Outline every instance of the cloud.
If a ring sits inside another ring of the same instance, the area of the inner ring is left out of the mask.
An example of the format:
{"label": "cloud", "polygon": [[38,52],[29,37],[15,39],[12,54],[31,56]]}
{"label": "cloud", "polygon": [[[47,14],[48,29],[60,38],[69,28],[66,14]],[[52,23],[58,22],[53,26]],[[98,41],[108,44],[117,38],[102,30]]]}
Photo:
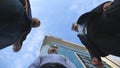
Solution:
{"label": "cloud", "polygon": [[92,4],[90,0],[75,0],[75,2],[74,0],[72,4],[69,9],[69,10],[73,11],[79,14],[80,14],[84,13],[90,9],[87,8],[91,8],[91,6]]}
{"label": "cloud", "polygon": [[102,3],[106,1],[109,1],[107,0],[76,0],[74,1],[73,1],[71,6],[70,6],[69,10],[77,13],[80,15],[86,12],[89,12],[90,11],[97,6]]}

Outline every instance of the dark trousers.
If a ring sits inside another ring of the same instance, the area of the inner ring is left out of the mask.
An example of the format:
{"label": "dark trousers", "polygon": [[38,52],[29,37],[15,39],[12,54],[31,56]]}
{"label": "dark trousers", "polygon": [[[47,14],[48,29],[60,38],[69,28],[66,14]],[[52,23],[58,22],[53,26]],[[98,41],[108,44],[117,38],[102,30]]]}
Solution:
{"label": "dark trousers", "polygon": [[104,57],[108,55],[109,54],[105,53],[101,50],[93,43],[88,39],[86,35],[78,35],[79,38],[84,45],[87,49],[88,50],[91,57],[91,59],[95,57],[100,61],[101,61],[101,57]]}
{"label": "dark trousers", "polygon": [[63,65],[58,63],[45,63],[47,64],[43,64],[40,68],[67,68]]}
{"label": "dark trousers", "polygon": [[22,33],[22,29],[24,24],[24,10],[22,4],[18,1],[20,0],[0,0],[0,49],[4,48],[12,44],[17,40],[18,40],[18,39]]}

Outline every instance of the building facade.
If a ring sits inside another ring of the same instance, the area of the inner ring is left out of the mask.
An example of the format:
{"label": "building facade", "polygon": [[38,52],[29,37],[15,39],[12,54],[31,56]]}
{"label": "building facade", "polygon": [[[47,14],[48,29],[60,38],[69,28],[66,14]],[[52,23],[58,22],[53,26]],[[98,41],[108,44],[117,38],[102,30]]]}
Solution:
{"label": "building facade", "polygon": [[[40,55],[44,55],[48,53],[47,52],[48,48],[52,45],[56,45],[58,48],[58,53],[66,56],[72,61],[77,68],[97,68],[93,65],[92,65],[91,61],[90,56],[86,48],[84,47],[71,42],[66,41],[52,36],[45,36],[45,38],[44,38],[42,46],[40,51]],[[110,57],[108,56],[104,58],[101,59],[103,59],[104,67],[105,68],[120,68],[120,63],[117,61],[116,61]]]}

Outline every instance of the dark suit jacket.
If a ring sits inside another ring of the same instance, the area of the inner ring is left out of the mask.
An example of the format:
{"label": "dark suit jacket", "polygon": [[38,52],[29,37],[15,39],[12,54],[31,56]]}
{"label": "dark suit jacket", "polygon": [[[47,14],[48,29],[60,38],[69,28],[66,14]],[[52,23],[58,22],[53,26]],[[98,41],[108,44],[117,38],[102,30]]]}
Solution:
{"label": "dark suit jacket", "polygon": [[112,55],[120,56],[120,30],[119,32],[120,26],[120,18],[119,20],[120,16],[120,0],[115,0],[112,4],[107,11],[103,12],[101,6],[102,8],[104,3],[94,9],[90,12],[83,14],[79,19],[77,23],[81,25],[82,24],[87,23],[87,32],[86,39],[84,38],[82,38],[79,36],[80,39],[86,47],[90,53],[92,57],[96,57],[105,56],[109,54],[114,54]]}

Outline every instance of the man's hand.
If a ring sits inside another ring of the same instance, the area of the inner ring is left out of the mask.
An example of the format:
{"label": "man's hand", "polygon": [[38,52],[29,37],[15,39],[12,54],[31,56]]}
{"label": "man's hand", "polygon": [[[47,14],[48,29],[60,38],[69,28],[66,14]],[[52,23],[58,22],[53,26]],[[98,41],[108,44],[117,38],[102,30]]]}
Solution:
{"label": "man's hand", "polygon": [[106,3],[105,3],[103,7],[103,10],[104,12],[111,6],[112,2],[111,1]]}
{"label": "man's hand", "polygon": [[97,60],[99,59],[95,57],[93,58],[92,59],[92,64],[95,65],[96,68],[104,68],[104,66],[102,62],[103,61]]}

